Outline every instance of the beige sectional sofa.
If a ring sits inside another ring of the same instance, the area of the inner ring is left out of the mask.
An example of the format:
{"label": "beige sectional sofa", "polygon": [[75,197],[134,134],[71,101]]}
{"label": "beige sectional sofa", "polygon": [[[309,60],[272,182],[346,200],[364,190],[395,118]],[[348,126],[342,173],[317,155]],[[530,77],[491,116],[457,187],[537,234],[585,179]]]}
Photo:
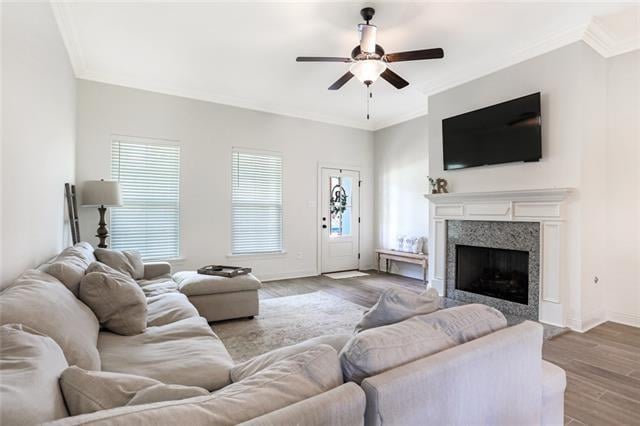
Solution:
{"label": "beige sectional sofa", "polygon": [[[529,322],[491,332],[479,338],[465,337],[468,341],[408,362],[401,361],[393,368],[352,381],[344,362],[354,347],[352,336],[323,336],[294,346],[277,350],[236,366],[221,341],[173,281],[167,264],[145,264],[143,278],[137,281],[147,298],[147,329],[140,334],[125,336],[102,330],[91,310],[75,297],[82,268],[95,260],[90,245],[81,242],[38,270],[28,271],[0,294],[0,325],[22,324],[47,341],[46,345],[61,348],[52,355],[43,355],[48,366],[46,380],[55,380],[55,372],[73,364],[88,370],[131,374],[148,377],[170,385],[196,386],[211,391],[209,395],[119,407],[72,417],[59,403],[61,396],[59,386],[30,383],[28,362],[22,362],[22,378],[0,384],[0,399],[13,402],[11,412],[2,409],[2,423],[19,413],[22,395],[25,407],[29,407],[30,386],[39,386],[39,399],[45,392],[54,393],[47,401],[58,401],[57,407],[44,414],[24,415],[24,424],[57,419],[56,424],[166,424],[333,425],[514,424],[562,424],[565,381],[564,371],[541,360],[542,326]],[[361,333],[359,339],[378,339],[381,333],[394,336],[408,323],[404,322]],[[437,314],[426,324],[440,324],[447,315]],[[367,356],[366,344],[360,344],[359,356]],[[1,348],[12,356],[19,347]],[[30,367],[37,374],[43,367],[35,364]],[[35,356],[33,363],[44,363]]]}

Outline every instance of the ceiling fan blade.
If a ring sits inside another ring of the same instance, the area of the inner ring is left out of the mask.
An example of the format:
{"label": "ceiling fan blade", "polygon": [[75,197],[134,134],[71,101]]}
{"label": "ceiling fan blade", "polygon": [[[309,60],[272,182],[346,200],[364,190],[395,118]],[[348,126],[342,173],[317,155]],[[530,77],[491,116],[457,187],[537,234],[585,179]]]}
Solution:
{"label": "ceiling fan blade", "polygon": [[296,60],[298,62],[343,62],[347,63],[352,61],[351,58],[337,57],[297,57]]}
{"label": "ceiling fan blade", "polygon": [[384,79],[396,88],[401,89],[409,85],[409,83],[397,74],[388,68],[379,76]]}
{"label": "ceiling fan blade", "polygon": [[411,51],[392,53],[386,54],[385,57],[386,62],[414,61],[415,60],[438,59],[444,57],[444,53],[443,49],[439,48],[432,49],[427,49]]}
{"label": "ceiling fan blade", "polygon": [[347,71],[347,72],[328,88],[328,90],[338,90],[354,76],[350,71]]}

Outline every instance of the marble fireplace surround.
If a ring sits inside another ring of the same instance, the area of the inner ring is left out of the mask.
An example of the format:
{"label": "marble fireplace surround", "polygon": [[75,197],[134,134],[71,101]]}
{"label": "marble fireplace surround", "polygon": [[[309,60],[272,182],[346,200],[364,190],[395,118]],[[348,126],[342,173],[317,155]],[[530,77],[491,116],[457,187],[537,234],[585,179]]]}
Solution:
{"label": "marble fireplace surround", "polygon": [[[468,303],[480,303],[495,307],[502,312],[533,320],[538,320],[539,300],[539,283],[540,225],[536,222],[487,221],[447,220],[447,262],[445,295],[450,298]],[[525,251],[529,253],[528,264],[528,304],[522,304],[456,289],[456,268],[457,264],[456,251],[456,245],[464,245]]]}
{"label": "marble fireplace surround", "polygon": [[566,318],[568,307],[568,293],[564,258],[565,258],[566,199],[572,192],[571,188],[543,189],[466,193],[432,194],[424,194],[430,202],[429,241],[429,283],[442,295],[447,295],[447,282],[449,278],[447,249],[448,245],[448,221],[515,222],[533,222],[535,227],[539,226],[539,280],[537,292],[538,298],[538,321],[562,327],[566,326]]}

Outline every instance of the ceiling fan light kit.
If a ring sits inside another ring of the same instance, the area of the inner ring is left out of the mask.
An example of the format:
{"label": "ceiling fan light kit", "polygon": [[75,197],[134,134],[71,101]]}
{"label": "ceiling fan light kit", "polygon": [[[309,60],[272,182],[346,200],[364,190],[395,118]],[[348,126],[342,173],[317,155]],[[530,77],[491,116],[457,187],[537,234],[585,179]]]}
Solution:
{"label": "ceiling fan light kit", "polygon": [[[444,53],[441,48],[427,49],[386,54],[382,46],[376,44],[377,32],[377,27],[369,23],[376,12],[372,7],[362,8],[360,13],[365,22],[357,25],[360,38],[360,43],[352,50],[350,58],[344,57],[297,57],[296,62],[334,62],[351,63],[349,70],[328,88],[331,90],[338,90],[351,79],[355,76],[361,83],[365,84],[369,92],[368,101],[370,97],[370,87],[380,76],[399,90],[409,85],[409,83],[389,68],[387,64],[392,62],[409,61],[444,58]],[[369,113],[366,118],[369,119]]]}
{"label": "ceiling fan light kit", "polygon": [[361,82],[368,86],[376,81],[383,72],[387,69],[387,65],[383,61],[374,59],[365,60],[354,62],[350,67],[349,71]]}

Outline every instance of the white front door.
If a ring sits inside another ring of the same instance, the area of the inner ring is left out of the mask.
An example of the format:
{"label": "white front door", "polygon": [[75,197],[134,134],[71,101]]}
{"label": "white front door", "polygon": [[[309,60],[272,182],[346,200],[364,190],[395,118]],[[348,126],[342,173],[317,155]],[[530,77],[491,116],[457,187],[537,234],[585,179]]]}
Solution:
{"label": "white front door", "polygon": [[359,269],[359,172],[350,170],[327,168],[322,168],[321,179],[321,213],[320,217],[321,235],[321,273]]}

